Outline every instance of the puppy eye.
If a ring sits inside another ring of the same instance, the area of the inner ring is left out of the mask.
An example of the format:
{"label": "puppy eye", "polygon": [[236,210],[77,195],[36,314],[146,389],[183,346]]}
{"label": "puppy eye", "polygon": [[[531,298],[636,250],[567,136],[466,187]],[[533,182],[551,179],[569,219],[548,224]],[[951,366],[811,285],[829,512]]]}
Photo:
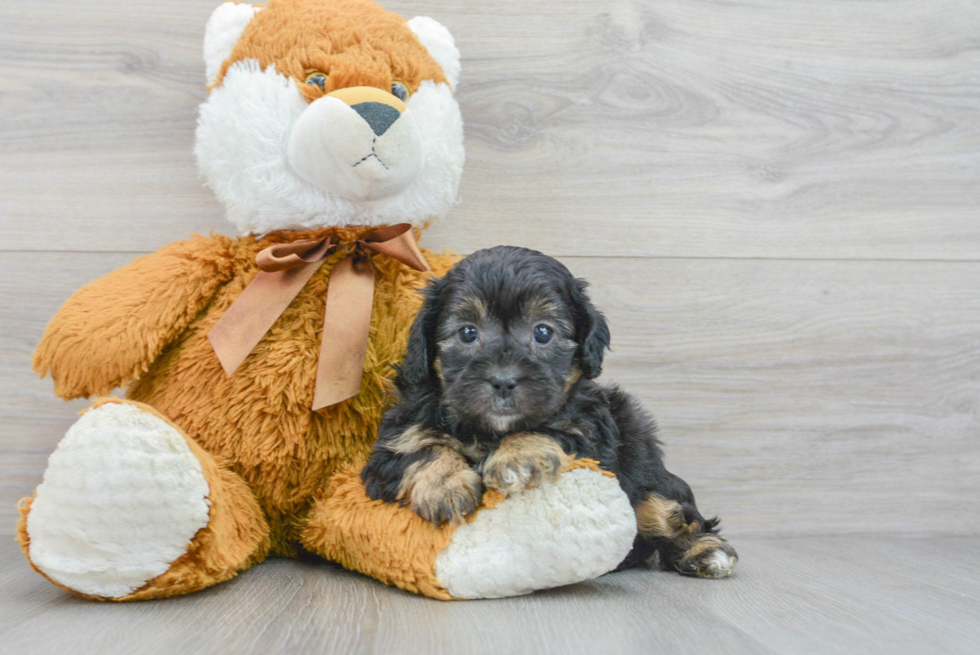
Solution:
{"label": "puppy eye", "polygon": [[539,324],[534,329],[533,334],[535,342],[539,344],[546,344],[552,340],[554,333],[553,329],[549,326],[544,324]]}
{"label": "puppy eye", "polygon": [[391,93],[404,102],[407,101],[410,94],[406,85],[400,82],[394,82],[391,87]]}
{"label": "puppy eye", "polygon": [[476,328],[468,325],[460,328],[458,333],[460,341],[466,344],[472,344],[477,340],[478,332]]}
{"label": "puppy eye", "polygon": [[319,87],[321,90],[325,90],[325,87],[327,78],[325,74],[321,72],[313,72],[304,79],[306,84]]}

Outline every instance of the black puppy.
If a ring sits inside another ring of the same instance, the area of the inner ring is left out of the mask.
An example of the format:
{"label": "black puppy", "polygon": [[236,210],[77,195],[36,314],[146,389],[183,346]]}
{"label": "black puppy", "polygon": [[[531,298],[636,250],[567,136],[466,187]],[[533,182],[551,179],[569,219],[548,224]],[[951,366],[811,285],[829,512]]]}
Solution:
{"label": "black puppy", "polygon": [[574,278],[563,264],[534,250],[502,246],[473,253],[425,290],[425,302],[412,327],[406,356],[395,379],[400,402],[384,416],[375,449],[362,475],[369,497],[408,504],[421,516],[437,525],[457,522],[477,509],[485,486],[506,494],[553,481],[571,455],[598,460],[603,468],[616,474],[636,513],[639,534],[633,549],[621,567],[638,564],[657,555],[663,568],[706,577],[729,576],[737,560],[734,549],[717,534],[717,521],[702,518],[688,484],[665,469],[654,422],[633,399],[617,387],[595,384],[610,337],[606,321],[585,295],[586,282]]}

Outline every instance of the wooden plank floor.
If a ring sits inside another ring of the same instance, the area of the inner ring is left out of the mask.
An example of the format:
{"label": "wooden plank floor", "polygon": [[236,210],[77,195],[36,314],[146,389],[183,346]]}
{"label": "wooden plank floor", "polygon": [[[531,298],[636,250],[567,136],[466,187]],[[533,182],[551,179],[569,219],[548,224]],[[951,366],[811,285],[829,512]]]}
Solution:
{"label": "wooden plank floor", "polygon": [[567,655],[678,653],[833,653],[906,654],[976,653],[980,643],[980,538],[885,538],[875,536],[750,539],[737,541],[741,559],[735,578],[712,582],[651,570],[637,570],[612,574],[587,583],[513,599],[445,603],[412,596],[327,563],[272,560],[219,587],[186,597],[133,604],[109,604],[84,601],[54,587],[28,569],[15,545],[6,540],[0,547],[0,653],[42,655],[224,654],[317,653],[369,654],[556,653]]}

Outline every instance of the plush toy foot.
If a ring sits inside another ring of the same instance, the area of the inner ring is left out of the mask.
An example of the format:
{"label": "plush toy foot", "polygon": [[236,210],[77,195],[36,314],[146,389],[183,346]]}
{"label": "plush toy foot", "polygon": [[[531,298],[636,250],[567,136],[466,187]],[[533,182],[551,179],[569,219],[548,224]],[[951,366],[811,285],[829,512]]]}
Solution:
{"label": "plush toy foot", "polygon": [[575,460],[554,482],[505,497],[493,490],[485,493],[482,507],[462,525],[436,528],[406,507],[372,500],[366,494],[357,471],[349,469],[335,476],[330,488],[312,511],[302,540],[306,549],[403,589],[441,599],[469,599],[514,596],[591,579],[614,569],[629,553],[636,535],[636,516],[616,479],[589,460]]}
{"label": "plush toy foot", "polygon": [[43,480],[32,499],[23,500],[17,537],[32,566],[54,583],[80,595],[101,599],[125,600],[169,596],[193,591],[226,579],[264,556],[268,549],[268,529],[255,500],[243,481],[232,473],[218,468],[213,459],[173,424],[146,405],[118,399],[103,399],[73,424],[51,457]]}

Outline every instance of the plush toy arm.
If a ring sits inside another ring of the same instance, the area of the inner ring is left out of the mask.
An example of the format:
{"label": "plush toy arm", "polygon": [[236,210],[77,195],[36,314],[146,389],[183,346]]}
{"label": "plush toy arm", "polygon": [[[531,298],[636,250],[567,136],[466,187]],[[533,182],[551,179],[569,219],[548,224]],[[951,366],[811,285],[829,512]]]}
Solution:
{"label": "plush toy arm", "polygon": [[42,377],[50,372],[55,383],[55,393],[65,399],[103,395],[141,375],[172,340],[176,338],[209,302],[231,273],[230,238],[217,236],[208,238],[198,237],[169,245],[154,253],[146,255],[80,289],[65,304],[50,322],[34,355],[33,367]]}

